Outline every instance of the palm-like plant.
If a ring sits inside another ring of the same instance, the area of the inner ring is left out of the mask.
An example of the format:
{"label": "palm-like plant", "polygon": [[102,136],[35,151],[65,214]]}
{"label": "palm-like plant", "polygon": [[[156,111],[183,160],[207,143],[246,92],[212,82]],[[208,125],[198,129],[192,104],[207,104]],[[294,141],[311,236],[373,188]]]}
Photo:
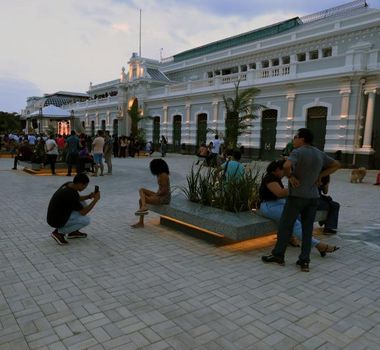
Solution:
{"label": "palm-like plant", "polygon": [[146,140],[146,136],[145,131],[144,129],[138,127],[140,122],[147,119],[154,119],[150,116],[144,116],[146,117],[141,116],[138,106],[138,102],[136,98],[132,104],[130,108],[129,110],[128,108],[128,114],[130,118],[131,122],[131,134],[138,140],[140,144],[145,144]]}
{"label": "palm-like plant", "polygon": [[135,99],[132,104],[130,108],[129,110],[128,108],[128,114],[131,120],[131,134],[135,136],[135,138],[138,134],[138,123],[139,123],[141,119],[139,110],[138,106],[138,102],[137,99]]}
{"label": "palm-like plant", "polygon": [[237,145],[238,137],[243,134],[250,133],[248,129],[251,125],[250,121],[254,119],[258,118],[257,112],[266,106],[254,103],[254,97],[261,91],[256,88],[250,88],[240,91],[239,88],[240,80],[235,85],[235,92],[234,97],[227,97],[223,96],[223,99],[226,111],[225,130],[225,135],[224,140],[226,148],[231,149],[235,149]]}

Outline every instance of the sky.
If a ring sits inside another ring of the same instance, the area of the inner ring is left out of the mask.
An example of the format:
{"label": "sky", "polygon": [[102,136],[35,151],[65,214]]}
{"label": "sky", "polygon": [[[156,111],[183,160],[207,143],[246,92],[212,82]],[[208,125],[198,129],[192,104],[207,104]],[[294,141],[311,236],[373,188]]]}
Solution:
{"label": "sky", "polygon": [[[121,66],[127,66],[132,53],[139,51],[139,10],[142,9],[141,52],[142,56],[159,60],[161,56],[168,57],[192,48],[291,18],[310,14],[349,2],[344,0],[321,0],[317,1],[303,0],[268,0],[262,1],[248,0],[55,0],[0,0],[0,111],[19,113],[26,105],[26,99],[30,96],[41,96],[45,93],[53,93],[58,91],[87,92],[90,82],[96,84],[120,78]],[[367,0],[370,7],[380,9],[380,0]]]}

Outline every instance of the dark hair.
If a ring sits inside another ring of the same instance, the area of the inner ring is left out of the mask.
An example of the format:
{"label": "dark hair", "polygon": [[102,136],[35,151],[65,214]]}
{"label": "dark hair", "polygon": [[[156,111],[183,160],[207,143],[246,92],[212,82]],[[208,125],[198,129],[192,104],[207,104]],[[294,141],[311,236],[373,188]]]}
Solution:
{"label": "dark hair", "polygon": [[84,173],[80,173],[78,174],[74,177],[73,182],[75,184],[88,184],[89,182],[90,181],[88,176]]}
{"label": "dark hair", "polygon": [[274,160],[267,166],[266,171],[267,174],[274,172],[275,170],[279,168],[279,169],[283,169],[283,166],[285,162],[285,160]]}
{"label": "dark hair", "polygon": [[303,138],[305,143],[308,144],[312,144],[314,137],[314,136],[311,130],[306,128],[302,128],[297,131],[298,138]]}
{"label": "dark hair", "polygon": [[241,159],[241,152],[238,150],[234,150],[233,153],[233,158],[238,161]]}
{"label": "dark hair", "polygon": [[220,138],[219,137],[216,133],[215,138],[216,139]]}
{"label": "dark hair", "polygon": [[163,159],[159,158],[157,159],[153,159],[150,163],[150,170],[153,175],[157,176],[161,174],[161,173],[165,173],[169,175],[169,168],[167,164]]}
{"label": "dark hair", "polygon": [[71,135],[76,135],[76,132],[73,130],[71,130]]}

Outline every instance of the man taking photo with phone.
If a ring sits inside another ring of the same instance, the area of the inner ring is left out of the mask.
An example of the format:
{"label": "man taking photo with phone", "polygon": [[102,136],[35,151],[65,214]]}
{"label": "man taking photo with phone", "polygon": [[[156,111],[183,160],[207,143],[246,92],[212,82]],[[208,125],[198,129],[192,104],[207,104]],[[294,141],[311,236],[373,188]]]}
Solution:
{"label": "man taking photo with phone", "polygon": [[[79,192],[81,192],[87,188],[89,181],[88,175],[81,173],[75,176],[72,182],[68,182],[62,185],[53,195],[49,203],[47,214],[47,223],[55,229],[51,234],[58,244],[63,245],[69,242],[65,239],[65,235],[69,238],[86,238],[88,234],[78,231],[90,223],[90,219],[87,215],[94,207],[100,199],[100,193],[97,186],[95,186],[95,191],[87,195],[80,196]],[[93,200],[88,204],[83,201],[91,199]]]}

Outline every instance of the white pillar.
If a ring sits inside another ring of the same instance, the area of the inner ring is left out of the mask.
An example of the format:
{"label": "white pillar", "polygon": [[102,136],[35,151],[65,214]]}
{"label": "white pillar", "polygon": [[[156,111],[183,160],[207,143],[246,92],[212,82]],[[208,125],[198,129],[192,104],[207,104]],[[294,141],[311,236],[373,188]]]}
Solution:
{"label": "white pillar", "polygon": [[373,129],[374,111],[376,92],[377,91],[371,91],[369,92],[364,92],[369,95],[368,96],[367,110],[364,134],[363,144],[362,148],[369,150],[373,149],[372,148],[372,133]]}
{"label": "white pillar", "polygon": [[214,101],[212,102],[213,112],[213,122],[216,124],[218,120],[218,101]]}
{"label": "white pillar", "polygon": [[[287,115],[287,121],[286,125],[287,133],[287,138],[288,138],[292,137],[294,125],[294,112],[295,98],[295,94],[293,93],[289,93],[286,97],[288,102]],[[287,142],[289,141],[288,139]]]}

